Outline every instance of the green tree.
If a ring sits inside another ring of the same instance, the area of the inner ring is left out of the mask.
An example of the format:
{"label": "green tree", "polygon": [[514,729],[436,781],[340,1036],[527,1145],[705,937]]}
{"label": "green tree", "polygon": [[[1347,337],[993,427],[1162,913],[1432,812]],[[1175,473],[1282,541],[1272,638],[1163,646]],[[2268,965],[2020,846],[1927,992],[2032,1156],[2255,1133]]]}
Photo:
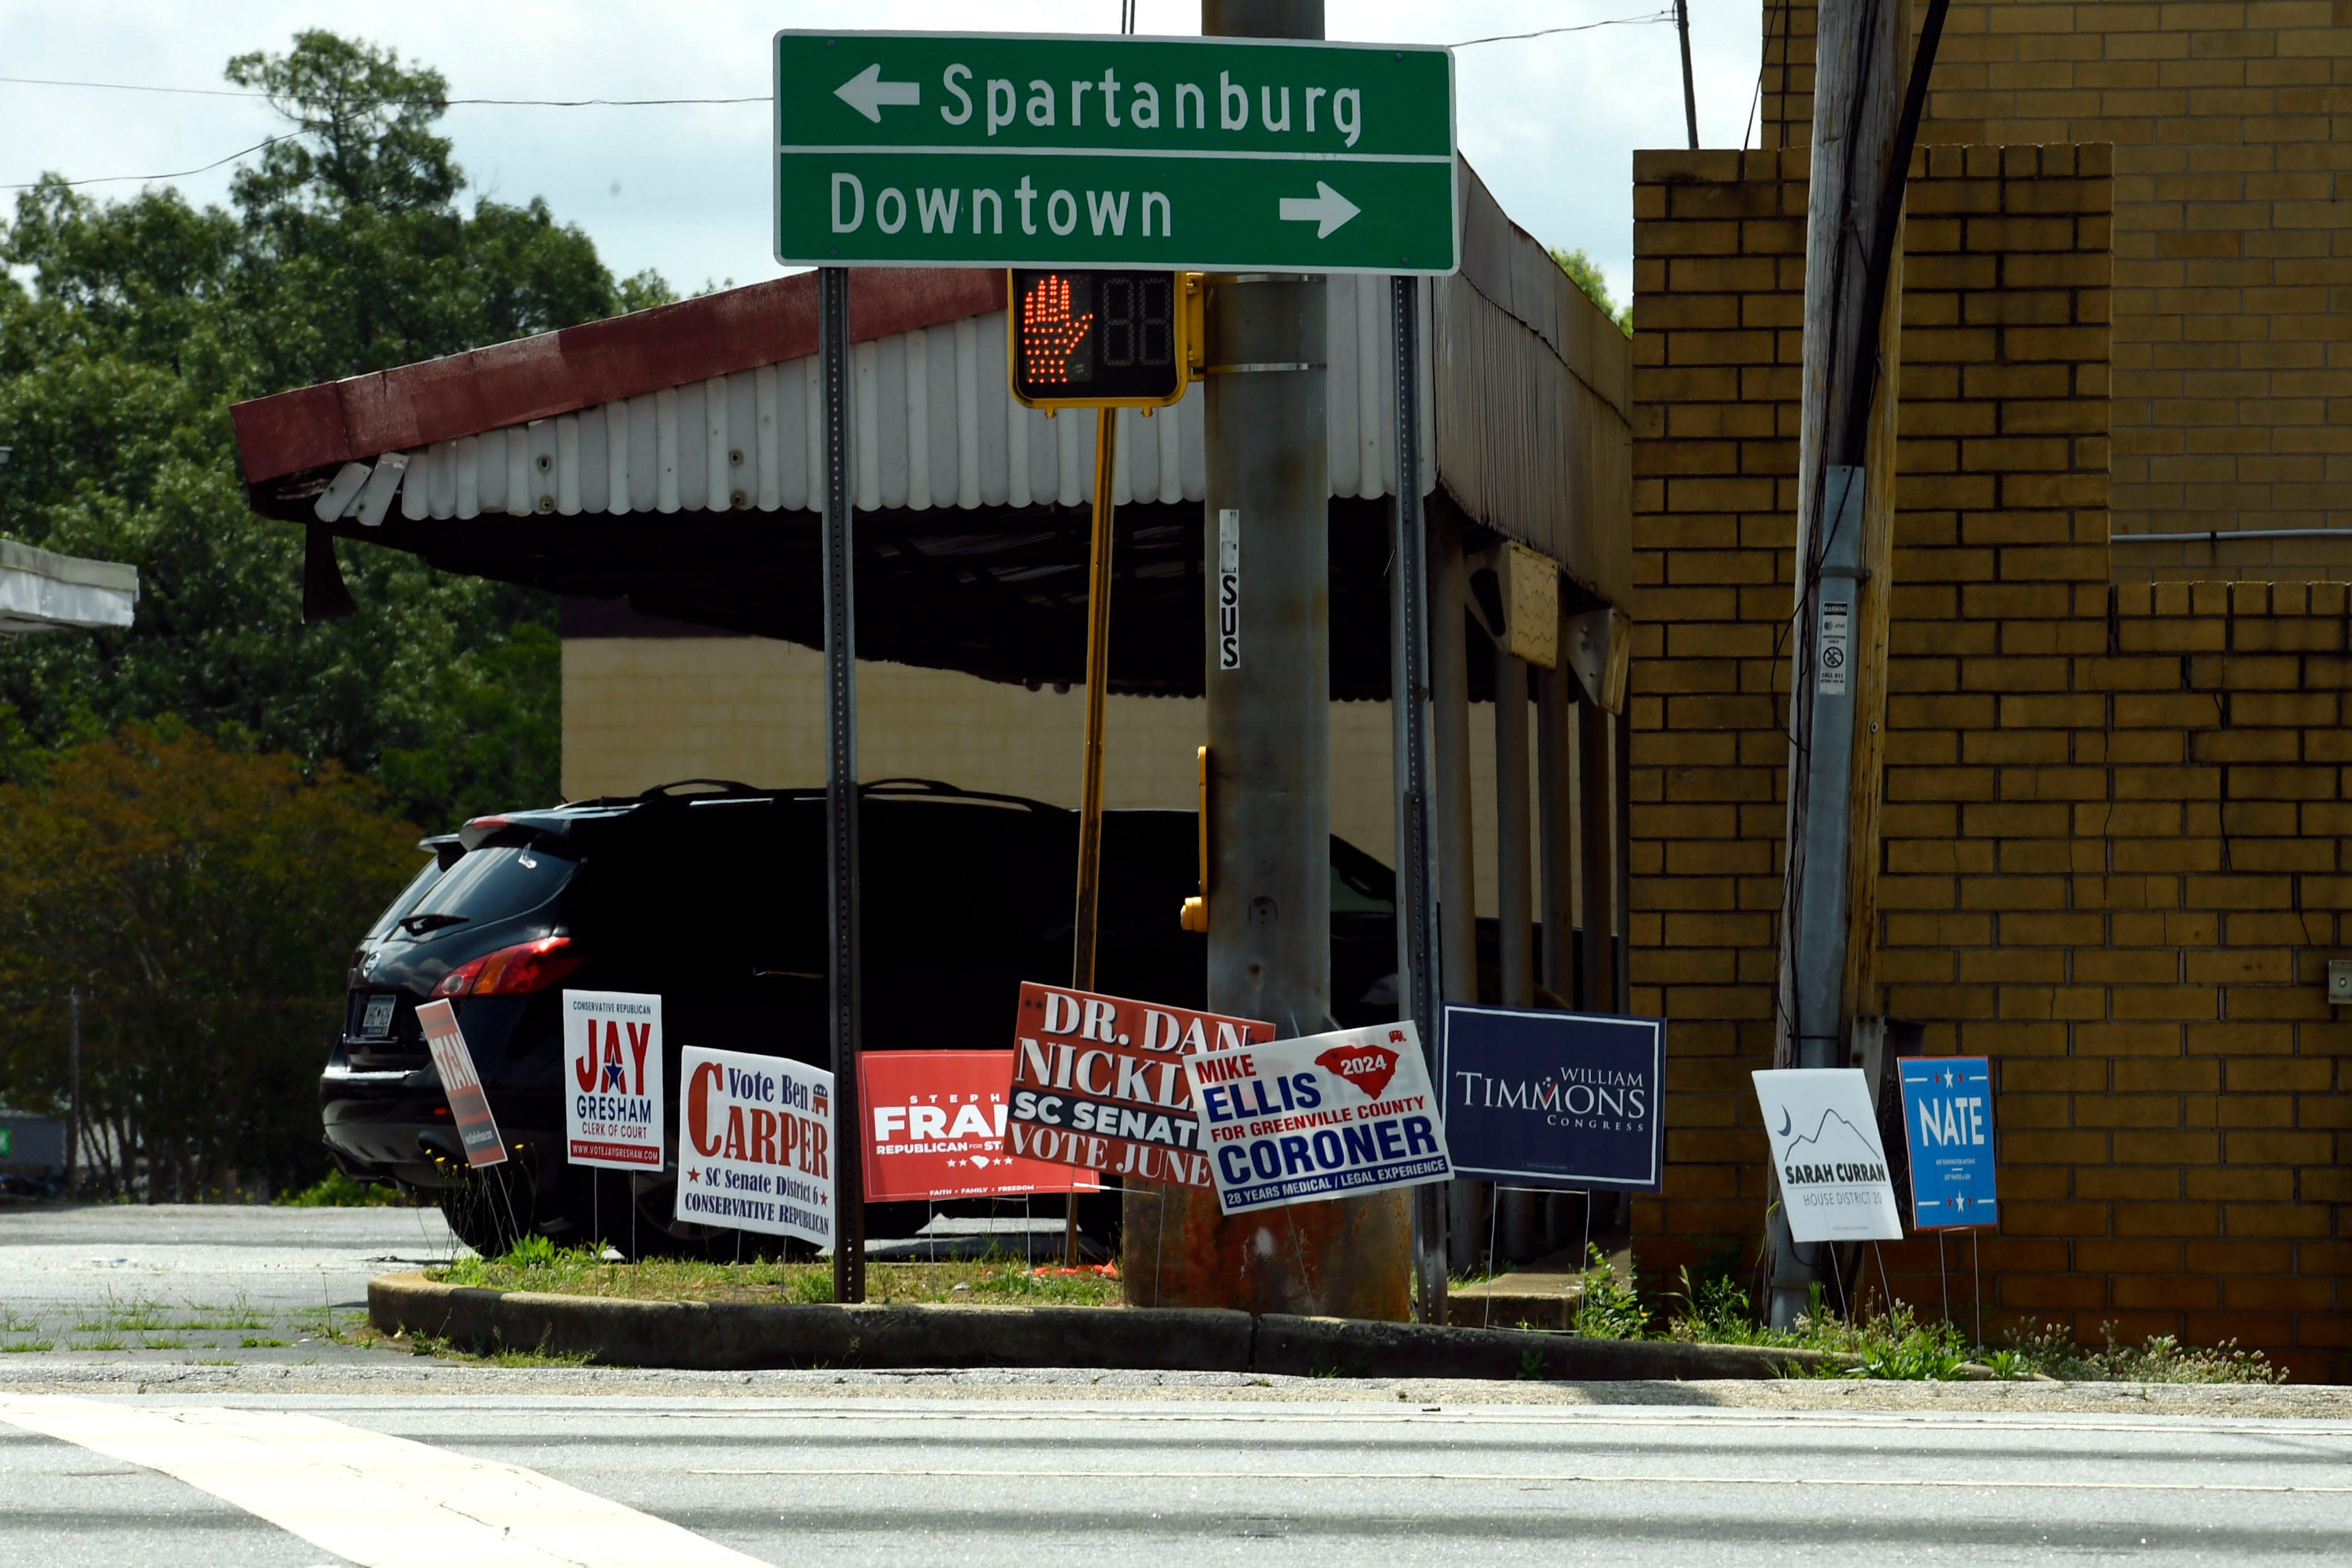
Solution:
{"label": "green tree", "polygon": [[289,753],[307,769],[332,761],[383,780],[415,820],[437,826],[481,810],[545,802],[558,794],[559,687],[551,598],[494,582],[438,573],[410,555],[345,542],[336,547],[361,611],[337,622],[300,626],[301,536],[247,508],[226,410],[232,402],[595,319],[670,297],[656,274],[615,282],[579,228],[557,223],[543,203],[462,202],[466,182],[436,125],[446,99],[444,78],[383,48],[310,30],[284,55],[246,55],[229,63],[229,80],[264,91],[290,129],[233,182],[230,209],[194,207],[174,190],[150,188],[125,201],[93,202],[53,177],[19,197],[13,222],[0,224],[0,443],[16,450],[0,475],[0,531],[52,549],[130,561],[142,569],[137,624],[121,633],[23,639],[0,648],[0,702],[13,716],[0,766],[21,773],[28,758],[169,716],[236,745]]}
{"label": "green tree", "polygon": [[65,1109],[68,991],[83,994],[83,1116],[94,1134],[100,1186],[149,1199],[188,1198],[265,1174],[279,1187],[320,1174],[314,1074],[341,1014],[343,965],[358,912],[378,909],[419,866],[415,828],[386,812],[380,790],[331,763],[310,770],[285,754],[242,755],[183,727],[134,727],[58,754],[37,781],[0,787],[0,1079],[12,1097],[35,1108]]}
{"label": "green tree", "polygon": [[1552,258],[1569,277],[1621,330],[1629,340],[1633,335],[1631,303],[1621,307],[1613,300],[1601,268],[1581,248],[1570,252],[1554,246],[1549,253]]}

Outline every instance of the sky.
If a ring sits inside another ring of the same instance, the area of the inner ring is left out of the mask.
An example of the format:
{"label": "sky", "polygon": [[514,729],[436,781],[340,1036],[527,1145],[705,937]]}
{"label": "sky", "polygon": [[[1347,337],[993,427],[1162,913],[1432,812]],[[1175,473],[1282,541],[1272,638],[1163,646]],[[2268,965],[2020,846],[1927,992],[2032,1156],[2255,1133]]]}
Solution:
{"label": "sky", "polygon": [[[769,37],[779,27],[1085,33],[1117,31],[1119,0],[793,0],[757,5],[735,0],[0,0],[0,77],[221,89],[226,59],[250,50],[283,51],[296,30],[316,26],[369,39],[445,74],[452,98],[747,98],[737,104],[618,108],[452,106],[442,125],[474,190],[509,202],[543,195],[558,217],[583,228],[616,275],[654,267],[683,292],[779,275],[770,245]],[[1456,54],[1458,143],[1512,218],[1548,246],[1584,250],[1601,265],[1620,303],[1631,293],[1631,152],[1686,143],[1675,33],[1669,21],[1462,47]],[[0,82],[0,200],[14,205],[11,187],[54,171],[74,180],[165,174],[196,204],[225,202],[234,162],[190,174],[284,128],[259,99]],[[1327,34],[1334,39],[1448,43],[1614,18],[1671,16],[1671,0],[1327,0]],[[1689,0],[1701,144],[1734,148],[1752,137],[1761,7],[1758,0]],[[1139,33],[1197,34],[1199,0],[1139,0]],[[136,178],[85,187],[95,197],[131,195]]]}

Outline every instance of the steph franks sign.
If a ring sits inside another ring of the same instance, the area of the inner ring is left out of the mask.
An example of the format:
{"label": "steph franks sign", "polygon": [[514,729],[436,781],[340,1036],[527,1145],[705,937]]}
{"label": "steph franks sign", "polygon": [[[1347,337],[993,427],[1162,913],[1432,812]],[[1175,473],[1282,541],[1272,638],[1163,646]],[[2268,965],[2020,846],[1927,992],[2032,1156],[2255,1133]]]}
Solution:
{"label": "steph franks sign", "polygon": [[1582,1189],[1656,1191],[1663,1183],[1663,1025],[1659,1020],[1451,1005],[1444,1008],[1444,1114],[1457,1174],[1526,1185]]}
{"label": "steph franks sign", "polygon": [[858,1053],[861,1097],[871,1132],[865,1151],[865,1197],[868,1203],[1097,1190],[1100,1181],[1090,1172],[1005,1152],[1013,1051],[909,1051]]}
{"label": "steph franks sign", "polygon": [[1454,1175],[1413,1024],[1402,1022],[1254,1045],[1192,1060],[1202,1138],[1207,1149],[1222,1210],[1227,1215],[1449,1179]]}

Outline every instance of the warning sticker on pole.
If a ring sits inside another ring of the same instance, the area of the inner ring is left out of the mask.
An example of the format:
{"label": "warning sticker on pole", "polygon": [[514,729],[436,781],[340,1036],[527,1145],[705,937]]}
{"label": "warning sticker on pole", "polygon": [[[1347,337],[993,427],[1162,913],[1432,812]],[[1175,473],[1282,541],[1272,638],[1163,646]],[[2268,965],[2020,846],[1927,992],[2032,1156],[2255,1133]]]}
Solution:
{"label": "warning sticker on pole", "polygon": [[1217,592],[1216,597],[1218,624],[1217,643],[1219,670],[1233,670],[1240,668],[1239,612],[1240,585],[1240,510],[1223,507],[1219,511]]}
{"label": "warning sticker on pole", "polygon": [[569,1082],[565,1084],[567,1156],[572,1165],[659,1170],[664,1163],[664,1101],[661,1003],[659,995],[566,989],[562,994],[562,1031]]}
{"label": "warning sticker on pole", "polygon": [[1453,1171],[1414,1025],[1409,1021],[1276,1041],[1191,1060],[1200,1121],[1223,1212],[1226,1215],[1450,1179]]}
{"label": "warning sticker on pole", "polygon": [[797,1237],[826,1249],[834,1242],[834,1181],[831,1155],[833,1077],[822,1070],[783,1059],[690,1047],[682,1051],[679,1176],[674,1213],[677,1220]]}
{"label": "warning sticker on pole", "polygon": [[1820,607],[1818,647],[1818,693],[1823,695],[1842,695],[1847,692],[1850,653],[1851,601],[1840,599],[1822,598]]}
{"label": "warning sticker on pole", "polygon": [[436,998],[418,1006],[417,1016],[441,1082],[469,1166],[477,1168],[506,1162],[508,1155],[450,1001]]}
{"label": "warning sticker on pole", "polygon": [[1020,997],[1006,1152],[1162,1184],[1207,1187],[1212,1185],[1186,1064],[1206,1053],[1272,1040],[1271,1024],[1025,982]]}

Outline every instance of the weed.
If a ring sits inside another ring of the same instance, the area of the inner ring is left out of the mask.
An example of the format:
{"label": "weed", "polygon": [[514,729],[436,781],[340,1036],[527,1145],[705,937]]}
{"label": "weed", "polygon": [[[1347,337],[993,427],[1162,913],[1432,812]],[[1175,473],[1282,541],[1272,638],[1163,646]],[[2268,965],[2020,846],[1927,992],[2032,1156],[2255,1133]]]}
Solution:
{"label": "weed", "polygon": [[1582,1277],[1582,1289],[1573,1326],[1576,1333],[1584,1337],[1609,1339],[1640,1339],[1647,1329],[1650,1314],[1642,1303],[1635,1284],[1619,1276],[1597,1245],[1587,1243],[1587,1267]]}
{"label": "weed", "polygon": [[74,1343],[69,1348],[79,1351],[120,1352],[129,1348],[124,1341],[115,1338],[105,1338]]}
{"label": "weed", "polygon": [[187,1348],[187,1343],[184,1338],[175,1336],[151,1336],[142,1340],[142,1348],[149,1350],[180,1350]]}
{"label": "weed", "polygon": [[1548,1357],[1540,1352],[1528,1351],[1521,1354],[1518,1377],[1523,1380],[1537,1380],[1544,1376],[1548,1364]]}
{"label": "weed", "polygon": [[[586,1249],[549,1248],[525,1250],[523,1262],[513,1253],[494,1259],[461,1259],[428,1275],[438,1281],[480,1288],[551,1291],[587,1296],[799,1303],[829,1303],[833,1295],[830,1262],[771,1260],[726,1264],[653,1258],[634,1263],[609,1263]],[[1120,1301],[1119,1281],[1096,1273],[1035,1276],[1022,1258],[1002,1257],[953,1262],[870,1264],[867,1272],[867,1298],[871,1302],[992,1303],[1107,1306]]]}
{"label": "weed", "polygon": [[247,1336],[239,1341],[241,1348],[284,1348],[289,1343],[286,1340],[272,1338],[261,1338]]}
{"label": "weed", "polygon": [[393,1185],[363,1183],[337,1169],[307,1189],[278,1199],[278,1206],[315,1207],[420,1207],[421,1199]]}
{"label": "weed", "polygon": [[2286,1374],[2272,1365],[2261,1353],[2238,1349],[2234,1339],[2210,1347],[2184,1347],[2173,1334],[2154,1335],[2136,1345],[2118,1343],[2111,1323],[2100,1326],[2104,1345],[2094,1349],[2077,1344],[2061,1325],[2011,1331],[2008,1352],[2021,1373],[2039,1372],[2063,1381],[2222,1384],[2271,1384],[2284,1381]]}
{"label": "weed", "polygon": [[0,1353],[16,1354],[47,1352],[54,1348],[53,1341],[45,1339],[0,1343]]}
{"label": "weed", "polygon": [[544,1348],[517,1349],[494,1342],[478,1340],[467,1343],[419,1333],[412,1338],[409,1345],[412,1354],[469,1361],[489,1365],[510,1367],[574,1367],[589,1364],[594,1358],[588,1353],[553,1352]]}

